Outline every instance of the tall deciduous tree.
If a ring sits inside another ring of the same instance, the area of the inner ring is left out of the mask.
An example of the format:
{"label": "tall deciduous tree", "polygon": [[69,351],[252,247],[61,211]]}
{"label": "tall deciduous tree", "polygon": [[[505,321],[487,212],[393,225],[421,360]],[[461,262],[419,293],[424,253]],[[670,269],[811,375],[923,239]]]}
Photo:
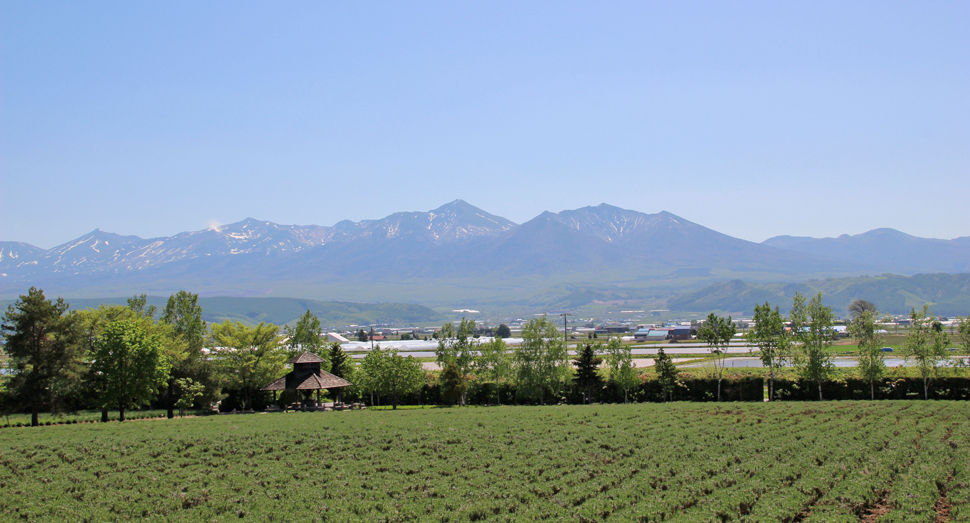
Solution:
{"label": "tall deciduous tree", "polygon": [[320,351],[324,344],[321,334],[321,325],[319,319],[308,309],[299,319],[293,328],[286,327],[283,334],[288,338],[286,343],[289,348],[291,353],[298,353],[306,351],[316,354]]}
{"label": "tall deciduous tree", "polygon": [[[443,325],[438,337],[438,346],[436,350],[436,361],[443,370],[453,363],[460,374],[466,377],[474,365],[478,346],[477,340],[472,337],[476,326],[473,320],[462,318],[461,322],[456,330],[450,322]],[[466,388],[462,387],[461,405],[465,403],[465,395]]]}
{"label": "tall deciduous tree", "polygon": [[960,337],[961,354],[966,357],[958,362],[966,369],[970,369],[970,313],[968,316],[959,318],[958,332]]}
{"label": "tall deciduous tree", "polygon": [[834,365],[828,349],[832,344],[834,339],[833,325],[834,315],[831,308],[823,305],[821,293],[817,294],[806,306],[804,296],[796,292],[790,316],[795,339],[799,344],[799,350],[795,359],[795,363],[799,373],[803,378],[816,383],[819,394],[819,401],[823,400],[822,383],[831,376],[834,371]]}
{"label": "tall deciduous tree", "polygon": [[545,315],[528,321],[522,331],[523,341],[514,352],[514,371],[516,376],[517,396],[524,398],[544,402],[547,395],[559,395],[573,374],[568,362],[565,344],[555,324],[548,320]]}
{"label": "tall deciduous tree", "polygon": [[130,408],[136,408],[150,401],[160,387],[164,385],[170,369],[170,364],[163,354],[161,335],[149,333],[144,323],[151,321],[146,319],[123,319],[111,322],[105,328],[97,342],[93,365],[95,372],[102,376],[105,384],[102,399],[103,405],[116,407],[119,411],[119,421],[125,421],[125,411]]}
{"label": "tall deciduous tree", "polygon": [[855,299],[848,305],[848,311],[850,319],[854,319],[866,312],[871,312],[875,314],[877,312],[877,308],[875,304],[865,299]]}
{"label": "tall deciduous tree", "polygon": [[67,313],[68,305],[59,297],[54,303],[45,298],[42,290],[31,287],[26,295],[21,295],[15,303],[9,306],[3,317],[2,332],[5,341],[4,350],[10,359],[10,369],[13,375],[7,387],[20,403],[30,407],[32,427],[39,425],[39,412],[46,407],[57,407],[73,390],[82,371],[85,355],[84,346],[80,342],[76,315]]}
{"label": "tall deciduous tree", "polygon": [[141,294],[127,299],[128,307],[137,314],[150,319],[154,321],[157,310],[156,306],[147,304],[147,294]]}
{"label": "tall deciduous tree", "polygon": [[736,328],[731,317],[724,318],[711,313],[700,327],[698,331],[698,337],[706,342],[710,348],[710,352],[714,357],[715,368],[718,380],[717,395],[717,401],[721,400],[721,387],[727,351],[730,342],[736,332]]}
{"label": "tall deciduous tree", "polygon": [[196,384],[201,384],[205,387],[203,397],[213,401],[217,397],[218,390],[213,367],[202,351],[208,330],[207,324],[203,318],[203,310],[198,303],[199,295],[181,289],[169,297],[159,320],[160,324],[170,326],[174,339],[183,343],[186,348],[185,358],[173,360],[170,375],[167,380],[165,399],[169,418],[174,417],[174,410],[177,399],[176,383],[179,379],[190,378]]}
{"label": "tall deciduous tree", "polygon": [[[77,312],[78,322],[83,333],[83,343],[88,353],[93,354],[97,351],[99,343],[108,325],[121,320],[135,320],[146,332],[160,340],[162,354],[170,366],[182,364],[188,356],[188,350],[184,339],[174,333],[172,326],[164,323],[155,323],[151,315],[145,314],[143,308],[135,306],[102,305],[96,309],[88,309]],[[98,370],[96,365],[91,365],[86,380],[86,385],[94,394],[102,411],[102,421],[107,423],[109,405],[101,399],[105,397],[107,384],[105,374]],[[169,391],[166,387],[164,396],[166,403],[173,401]]]}
{"label": "tall deciduous tree", "polygon": [[501,338],[511,338],[511,331],[508,325],[503,323],[497,327],[495,332],[495,336]]}
{"label": "tall deciduous tree", "polygon": [[482,379],[493,383],[496,391],[497,401],[501,405],[499,389],[500,384],[508,378],[511,370],[511,356],[503,339],[495,336],[489,343],[478,344],[478,355],[475,359],[473,372]]}
{"label": "tall deciduous tree", "polygon": [[876,325],[877,311],[867,310],[854,317],[850,329],[858,344],[859,358],[859,371],[862,378],[870,382],[871,400],[875,400],[874,387],[875,382],[883,376],[886,368],[881,347],[881,339],[876,333]]}
{"label": "tall deciduous tree", "polygon": [[602,387],[602,379],[599,374],[599,366],[603,359],[597,355],[596,347],[591,343],[585,343],[580,351],[579,356],[573,363],[577,369],[574,378],[574,384],[578,386],[584,393],[587,402],[592,403],[596,391]]}
{"label": "tall deciduous tree", "polygon": [[767,301],[762,305],[756,305],[754,313],[754,328],[746,334],[747,338],[759,347],[759,353],[763,366],[769,369],[769,401],[774,399],[774,381],[776,369],[783,367],[790,348],[790,341],[785,331],[784,320],[777,305],[773,310]]}
{"label": "tall deciduous tree", "polygon": [[365,392],[391,397],[392,408],[396,409],[402,396],[419,390],[424,383],[425,373],[422,364],[411,356],[405,358],[393,351],[384,350],[378,345],[363,358],[357,376]]}
{"label": "tall deciduous tree", "polygon": [[655,357],[655,362],[654,369],[661,387],[663,401],[666,402],[671,399],[673,388],[676,383],[676,378],[678,371],[671,357],[665,353],[661,347]]}
{"label": "tall deciduous tree", "polygon": [[201,351],[204,345],[207,331],[207,325],[202,316],[204,312],[198,302],[199,295],[181,290],[169,297],[159,322],[171,325],[176,335],[181,336],[185,341],[189,350],[194,353]]}
{"label": "tall deciduous tree", "polygon": [[632,358],[632,351],[630,346],[623,344],[619,337],[611,337],[608,342],[605,348],[606,356],[606,363],[609,374],[609,381],[624,392],[624,402],[628,403],[628,391],[639,383],[639,376]]}
{"label": "tall deciduous tree", "polygon": [[204,392],[204,385],[200,383],[196,383],[190,378],[180,378],[176,383],[178,398],[176,406],[179,410],[179,417],[184,416],[186,410],[192,407],[197,399],[203,396]]}
{"label": "tall deciduous tree", "polygon": [[464,400],[467,387],[467,375],[462,374],[457,364],[452,360],[442,371],[439,380],[442,398],[446,403],[451,404],[457,403],[464,406]]}
{"label": "tall deciduous tree", "polygon": [[222,380],[232,388],[240,390],[243,394],[246,408],[252,408],[252,401],[255,394],[260,388],[280,376],[287,356],[281,347],[281,339],[276,325],[262,323],[252,328],[237,322],[227,321],[212,326],[213,351],[219,363]]}
{"label": "tall deciduous tree", "polygon": [[941,329],[934,329],[928,306],[924,304],[921,310],[913,308],[910,315],[912,324],[904,344],[904,354],[915,361],[916,365],[924,384],[924,399],[928,399],[928,392],[931,381],[937,376],[940,363],[947,359],[947,347],[949,340],[947,333]]}
{"label": "tall deciduous tree", "polygon": [[473,365],[475,358],[475,352],[479,343],[472,337],[476,327],[474,320],[462,318],[460,325],[456,328],[450,323],[444,324],[438,334],[438,346],[436,350],[436,361],[443,368],[451,363],[455,363],[463,373],[468,373]]}

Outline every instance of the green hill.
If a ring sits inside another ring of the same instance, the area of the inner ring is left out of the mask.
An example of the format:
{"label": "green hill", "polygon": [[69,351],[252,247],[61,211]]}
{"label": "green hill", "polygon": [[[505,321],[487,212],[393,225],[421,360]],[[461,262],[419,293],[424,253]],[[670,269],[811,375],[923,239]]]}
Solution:
{"label": "green hill", "polygon": [[[219,323],[228,319],[251,325],[264,322],[280,325],[294,323],[308,309],[321,320],[321,325],[335,327],[350,325],[365,325],[377,323],[400,324],[414,324],[440,321],[443,317],[429,308],[421,305],[394,303],[360,303],[336,301],[324,301],[290,298],[210,297],[199,298],[199,303],[203,310],[203,318],[210,323]],[[98,299],[66,299],[73,310],[97,307],[103,304],[126,305],[127,298],[102,298]],[[149,296],[148,305],[155,305],[161,312],[168,297]],[[3,310],[14,301],[0,301]]]}
{"label": "green hill", "polygon": [[755,305],[766,301],[785,310],[790,307],[795,291],[809,296],[822,292],[825,304],[832,307],[837,314],[846,314],[849,303],[856,299],[865,299],[875,303],[882,313],[906,314],[913,308],[928,304],[933,313],[946,316],[970,315],[970,274],[921,274],[909,277],[889,274],[872,277],[831,278],[822,280],[812,280],[798,284],[782,283],[754,284],[738,280],[714,284],[693,292],[683,294],[667,301],[668,308],[677,311],[742,311],[747,314],[751,314]]}

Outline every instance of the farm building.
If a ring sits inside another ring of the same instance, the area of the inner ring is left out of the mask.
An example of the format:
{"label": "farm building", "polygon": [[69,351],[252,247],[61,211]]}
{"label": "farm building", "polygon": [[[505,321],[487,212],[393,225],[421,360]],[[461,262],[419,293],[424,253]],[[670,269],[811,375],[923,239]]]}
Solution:
{"label": "farm building", "polygon": [[690,327],[679,326],[674,328],[669,331],[667,338],[671,340],[691,340],[696,333],[696,330]]}
{"label": "farm building", "polygon": [[669,332],[667,329],[657,329],[643,328],[634,333],[634,339],[637,341],[662,341],[666,340]]}

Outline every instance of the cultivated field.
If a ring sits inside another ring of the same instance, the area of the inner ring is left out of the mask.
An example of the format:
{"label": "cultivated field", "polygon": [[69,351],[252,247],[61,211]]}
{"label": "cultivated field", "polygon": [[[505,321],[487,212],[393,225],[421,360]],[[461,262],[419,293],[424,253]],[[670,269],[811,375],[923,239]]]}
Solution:
{"label": "cultivated field", "polygon": [[0,520],[105,521],[146,517],[166,520],[223,521],[244,519],[254,521],[789,521],[970,521],[970,407],[967,403],[909,401],[864,403],[676,404],[482,408],[246,415],[0,430]]}

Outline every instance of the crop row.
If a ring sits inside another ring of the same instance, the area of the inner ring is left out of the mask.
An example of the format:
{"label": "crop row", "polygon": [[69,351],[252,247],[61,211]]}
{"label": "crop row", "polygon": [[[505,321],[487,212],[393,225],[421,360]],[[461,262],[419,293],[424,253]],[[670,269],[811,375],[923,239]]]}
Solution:
{"label": "crop row", "polygon": [[699,404],[513,407],[225,416],[132,424],[84,425],[6,430],[0,434],[0,518],[92,520],[119,520],[150,516],[197,520],[446,521],[527,521],[563,519],[575,521],[857,521],[872,514],[882,514],[880,521],[933,521],[942,513],[951,521],[970,521],[970,413],[962,402],[835,402],[815,404]]}

